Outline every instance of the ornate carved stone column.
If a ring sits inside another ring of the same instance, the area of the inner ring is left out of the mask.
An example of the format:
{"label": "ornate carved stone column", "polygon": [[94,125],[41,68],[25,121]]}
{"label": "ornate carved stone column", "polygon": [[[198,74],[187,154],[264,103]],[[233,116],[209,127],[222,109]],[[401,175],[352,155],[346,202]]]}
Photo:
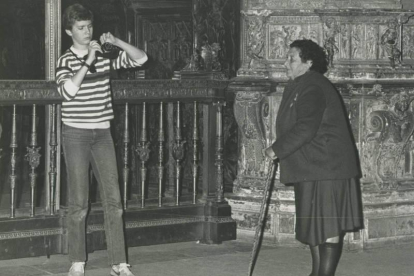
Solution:
{"label": "ornate carved stone column", "polygon": [[230,85],[228,90],[235,93],[234,110],[235,119],[239,127],[239,139],[240,143],[239,148],[238,172],[233,191],[237,195],[259,196],[264,184],[263,181],[267,174],[267,163],[261,151],[274,141],[275,133],[274,127],[276,115],[278,108],[278,102],[276,96],[268,97],[274,88],[270,81],[262,80],[247,82],[239,81],[233,81]]}

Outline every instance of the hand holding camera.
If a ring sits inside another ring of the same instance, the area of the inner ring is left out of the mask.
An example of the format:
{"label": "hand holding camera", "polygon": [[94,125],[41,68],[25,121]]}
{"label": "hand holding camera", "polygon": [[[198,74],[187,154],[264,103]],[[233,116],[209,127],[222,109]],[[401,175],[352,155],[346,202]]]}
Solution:
{"label": "hand holding camera", "polygon": [[101,56],[105,58],[113,59],[118,57],[120,49],[119,47],[115,46],[117,42],[117,38],[113,36],[110,32],[101,35],[100,40],[102,47],[101,45],[102,52],[97,56]]}

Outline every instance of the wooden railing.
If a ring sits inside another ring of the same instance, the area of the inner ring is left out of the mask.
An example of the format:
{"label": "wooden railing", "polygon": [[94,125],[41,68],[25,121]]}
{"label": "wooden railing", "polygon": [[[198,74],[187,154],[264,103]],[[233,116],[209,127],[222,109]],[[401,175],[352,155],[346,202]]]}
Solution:
{"label": "wooden railing", "polygon": [[[167,205],[194,204],[211,200],[218,202],[223,201],[223,152],[222,107],[225,102],[226,81],[191,79],[193,80],[117,80],[112,82],[113,97],[117,120],[113,123],[114,137],[116,142],[124,208],[135,207],[144,208],[147,204],[160,207]],[[52,215],[60,209],[61,199],[66,194],[61,184],[65,182],[63,160],[60,156],[60,104],[62,99],[56,90],[54,82],[42,81],[0,81],[0,106],[3,117],[0,121],[3,130],[0,145],[2,149],[2,164],[9,164],[0,170],[2,191],[10,190],[9,214],[10,218],[48,214]],[[30,185],[30,198],[25,198],[15,194]],[[27,115],[30,109],[30,132],[26,127],[24,119]],[[22,154],[22,147],[27,149],[24,158]],[[39,134],[45,138],[41,142],[38,138]],[[23,135],[29,135],[30,139],[24,139]],[[39,110],[45,109],[44,113],[39,114]],[[21,162],[22,158],[27,159],[26,163]],[[39,129],[44,129],[44,133],[39,133]]]}
{"label": "wooden railing", "polygon": [[[222,120],[227,82],[202,79],[187,80],[118,80],[112,82],[113,99],[115,114],[111,127],[116,149],[123,204],[125,211],[125,227],[128,246],[132,246],[196,240],[206,243],[217,243],[236,238],[236,223],[231,217],[231,209],[223,197],[223,137]],[[4,250],[0,259],[15,258],[66,253],[68,241],[66,235],[67,186],[65,165],[61,149],[61,134],[60,105],[63,99],[58,94],[54,82],[42,81],[0,81],[0,242]],[[102,211],[95,179],[91,173],[90,199],[92,206],[88,219],[88,252],[105,248]],[[32,251],[19,250],[33,247]]]}

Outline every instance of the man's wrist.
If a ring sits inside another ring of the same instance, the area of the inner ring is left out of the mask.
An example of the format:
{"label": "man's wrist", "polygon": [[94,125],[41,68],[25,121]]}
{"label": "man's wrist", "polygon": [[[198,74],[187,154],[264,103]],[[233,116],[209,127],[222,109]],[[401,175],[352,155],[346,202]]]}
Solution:
{"label": "man's wrist", "polygon": [[86,62],[83,62],[82,66],[84,66],[89,70],[90,69],[90,65]]}

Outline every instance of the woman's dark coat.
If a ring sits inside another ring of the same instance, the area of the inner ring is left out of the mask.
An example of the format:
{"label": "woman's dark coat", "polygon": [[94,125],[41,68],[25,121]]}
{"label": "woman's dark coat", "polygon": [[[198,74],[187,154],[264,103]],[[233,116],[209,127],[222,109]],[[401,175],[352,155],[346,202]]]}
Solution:
{"label": "woman's dark coat", "polygon": [[310,71],[296,78],[286,86],[276,120],[276,131],[277,139],[272,148],[280,161],[280,182],[285,183],[290,183],[319,180],[348,179],[360,175],[356,147],[352,137],[342,98],[329,80],[321,74],[314,71]]}

